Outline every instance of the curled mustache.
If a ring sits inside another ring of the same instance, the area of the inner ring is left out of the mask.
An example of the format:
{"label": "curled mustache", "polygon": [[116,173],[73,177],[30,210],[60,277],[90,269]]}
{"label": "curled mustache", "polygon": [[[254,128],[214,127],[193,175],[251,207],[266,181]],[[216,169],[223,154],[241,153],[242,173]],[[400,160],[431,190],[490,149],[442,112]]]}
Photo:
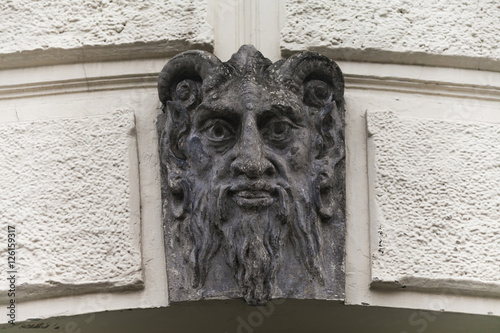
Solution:
{"label": "curled mustache", "polygon": [[263,181],[257,181],[255,182],[242,183],[234,185],[217,186],[215,193],[217,194],[216,203],[218,214],[214,222],[219,226],[220,226],[229,219],[227,215],[229,200],[231,200],[230,195],[236,192],[245,191],[264,191],[277,196],[279,212],[277,217],[284,223],[286,217],[290,214],[289,210],[290,204],[288,199],[291,195],[290,188],[280,183],[273,185]]}

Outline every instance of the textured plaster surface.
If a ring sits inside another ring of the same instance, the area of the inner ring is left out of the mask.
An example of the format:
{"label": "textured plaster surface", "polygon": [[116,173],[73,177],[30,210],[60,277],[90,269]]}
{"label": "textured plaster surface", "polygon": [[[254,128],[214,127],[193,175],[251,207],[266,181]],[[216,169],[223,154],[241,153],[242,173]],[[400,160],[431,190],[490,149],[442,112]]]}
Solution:
{"label": "textured plaster surface", "polygon": [[193,43],[210,41],[210,35],[202,34],[210,31],[205,19],[206,13],[206,0],[185,1],[181,0],[155,0],[151,1],[123,0],[116,1],[108,0],[86,1],[82,0],[60,1],[48,1],[13,0],[3,2],[0,6],[0,15],[2,19],[0,25],[0,46],[1,53],[7,53],[40,48],[44,49],[53,47],[70,48],[80,47],[84,45],[103,45],[140,42],[154,42],[168,39],[175,40],[182,40]]}
{"label": "textured plaster surface", "polygon": [[500,14],[500,7],[497,0],[462,1],[436,0],[413,1],[401,0],[374,0],[360,1],[342,0],[338,1],[328,0],[286,0],[285,26],[281,32],[281,49],[285,53],[307,49],[324,51],[337,59],[408,63],[474,68],[486,67],[498,71],[500,58],[500,36],[498,32],[498,18]]}
{"label": "textured plaster surface", "polygon": [[369,153],[371,192],[370,204],[372,231],[372,280],[374,285],[445,290],[453,289],[500,295],[500,277],[499,273],[500,249],[500,124],[466,123],[410,118],[401,118],[390,112],[369,112],[367,116],[369,140]]}
{"label": "textured plaster surface", "polygon": [[15,67],[91,60],[126,59],[132,57],[158,55],[175,52],[193,47],[210,48],[213,43],[213,29],[207,22],[207,0],[154,0],[150,1],[140,0],[102,0],[86,1],[82,0],[60,1],[43,0],[39,1],[21,0],[13,0],[0,2],[0,59],[0,67]]}
{"label": "textured plaster surface", "polygon": [[[137,158],[134,117],[133,113],[129,111],[100,116],[0,124],[0,228],[7,231],[7,225],[16,226],[18,287],[16,299],[31,299],[104,290],[135,289],[142,287],[142,275],[139,230],[139,204],[136,193],[138,184],[133,184],[133,179],[137,179]],[[4,278],[0,285],[0,297],[7,297],[7,282]],[[0,256],[7,258],[6,247],[1,247]],[[1,237],[6,241],[6,232]]]}

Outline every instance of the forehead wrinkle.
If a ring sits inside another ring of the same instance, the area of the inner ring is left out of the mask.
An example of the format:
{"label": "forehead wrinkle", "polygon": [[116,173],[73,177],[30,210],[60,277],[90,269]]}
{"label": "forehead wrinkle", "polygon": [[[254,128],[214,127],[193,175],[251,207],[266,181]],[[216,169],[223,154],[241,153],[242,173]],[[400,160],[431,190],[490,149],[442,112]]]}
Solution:
{"label": "forehead wrinkle", "polygon": [[258,85],[256,81],[254,76],[250,75],[246,75],[246,76],[242,78],[240,85],[240,91],[239,96],[244,104],[246,104],[249,102],[257,101],[261,99],[263,89],[265,88],[261,85]]}
{"label": "forehead wrinkle", "polygon": [[205,120],[213,118],[222,118],[229,119],[234,122],[238,116],[233,107],[229,107],[220,102],[220,100],[216,102],[204,102],[198,106],[195,112],[194,118],[194,122],[196,126],[200,126]]}
{"label": "forehead wrinkle", "polygon": [[306,114],[299,108],[294,107],[292,104],[282,103],[268,103],[258,114],[275,113],[285,116],[295,122],[302,123],[306,118]]}
{"label": "forehead wrinkle", "polygon": [[196,117],[206,117],[210,115],[211,114],[215,114],[219,116],[229,115],[233,115],[236,113],[234,107],[225,103],[219,100],[215,102],[201,103],[196,112]]}

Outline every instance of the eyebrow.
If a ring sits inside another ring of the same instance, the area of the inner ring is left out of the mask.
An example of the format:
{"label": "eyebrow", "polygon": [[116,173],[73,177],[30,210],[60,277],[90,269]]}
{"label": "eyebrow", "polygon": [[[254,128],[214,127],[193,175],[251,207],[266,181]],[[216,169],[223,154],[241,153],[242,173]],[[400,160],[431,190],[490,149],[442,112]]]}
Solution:
{"label": "eyebrow", "polygon": [[237,113],[232,109],[227,107],[216,105],[200,105],[198,109],[194,118],[194,122],[195,126],[197,126],[204,122],[208,119],[216,118],[220,118],[228,120],[231,122],[235,122],[239,117]]}
{"label": "eyebrow", "polygon": [[[233,124],[236,124],[241,116],[241,114],[229,106],[217,104],[201,104],[195,114],[193,121],[195,126],[201,126],[206,120],[216,118],[224,119]],[[288,118],[297,125],[303,124],[306,118],[306,114],[299,109],[297,110],[290,105],[278,103],[273,103],[263,109],[258,111],[257,116],[262,117],[277,115],[281,115]]]}
{"label": "eyebrow", "polygon": [[270,107],[265,109],[260,112],[260,114],[267,114],[272,113],[276,114],[277,109],[278,110],[280,114],[281,114],[287,117],[294,122],[299,124],[303,122],[305,117],[305,114],[295,109],[289,105],[281,104],[271,104]]}

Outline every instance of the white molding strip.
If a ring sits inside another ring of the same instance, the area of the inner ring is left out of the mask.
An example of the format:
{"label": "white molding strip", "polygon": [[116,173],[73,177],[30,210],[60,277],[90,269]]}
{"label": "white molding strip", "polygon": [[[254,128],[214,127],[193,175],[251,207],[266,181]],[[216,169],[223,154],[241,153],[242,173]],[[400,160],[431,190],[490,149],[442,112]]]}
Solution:
{"label": "white molding strip", "polygon": [[346,74],[346,90],[352,89],[375,90],[414,94],[431,95],[461,98],[469,98],[481,100],[500,101],[500,87],[496,87],[487,85],[467,84],[462,84],[440,81],[434,81],[413,79],[392,77],[384,77],[360,75]]}
{"label": "white molding strip", "polygon": [[7,70],[15,68],[79,63],[83,63],[101,61],[116,61],[136,59],[143,59],[163,57],[170,57],[180,52],[192,49],[200,49],[213,52],[213,45],[205,43],[192,43],[182,40],[173,40],[171,41],[149,42],[141,42],[113,45],[86,45],[80,48],[71,49],[55,48],[44,50],[40,49],[11,53],[0,54],[0,70]]}
{"label": "white molding strip", "polygon": [[109,76],[52,81],[0,86],[0,100],[43,96],[60,94],[88,92],[143,88],[156,88],[157,85],[158,73],[147,73],[143,74],[134,74],[114,76]]}
{"label": "white molding strip", "polygon": [[[0,100],[23,98],[62,94],[142,88],[156,88],[158,72],[147,73],[86,77],[38,82],[32,82],[9,85],[0,85]],[[346,90],[357,89],[377,91],[385,91],[410,94],[432,95],[494,101],[500,101],[500,87],[488,85],[458,83],[442,81],[422,80],[410,78],[384,77],[373,75],[345,74]]]}

